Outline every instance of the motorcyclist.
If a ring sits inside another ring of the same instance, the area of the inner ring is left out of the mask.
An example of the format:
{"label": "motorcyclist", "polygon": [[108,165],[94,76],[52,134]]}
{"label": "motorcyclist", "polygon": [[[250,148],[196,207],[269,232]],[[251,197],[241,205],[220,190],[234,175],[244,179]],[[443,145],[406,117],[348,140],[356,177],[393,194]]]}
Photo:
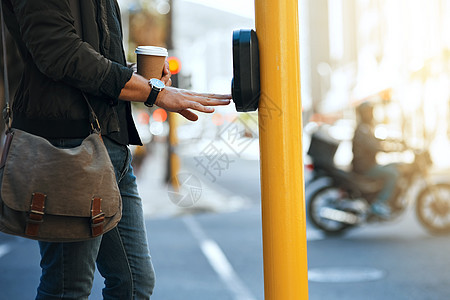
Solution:
{"label": "motorcyclist", "polygon": [[372,205],[372,212],[377,215],[383,218],[387,218],[391,215],[391,210],[388,202],[394,191],[399,175],[399,171],[395,164],[379,165],[376,160],[377,152],[384,151],[382,141],[375,137],[374,130],[373,104],[369,102],[364,102],[358,106],[356,110],[358,119],[358,123],[354,134],[352,147],[353,153],[353,157],[352,166],[355,173],[360,174],[373,179],[382,179],[384,182],[383,188],[378,194]]}

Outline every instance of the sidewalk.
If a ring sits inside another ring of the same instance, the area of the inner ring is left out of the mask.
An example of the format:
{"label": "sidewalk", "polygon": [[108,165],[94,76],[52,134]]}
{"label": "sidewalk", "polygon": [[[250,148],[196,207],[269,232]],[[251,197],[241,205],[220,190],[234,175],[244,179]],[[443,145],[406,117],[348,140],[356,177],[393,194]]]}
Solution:
{"label": "sidewalk", "polygon": [[246,207],[248,202],[246,199],[236,195],[232,195],[229,191],[222,189],[217,185],[212,184],[198,178],[188,169],[181,164],[179,175],[191,175],[196,179],[199,190],[199,195],[182,195],[188,193],[193,193],[193,188],[186,184],[181,183],[180,196],[194,197],[196,201],[190,205],[177,205],[169,186],[165,181],[167,157],[167,146],[163,143],[156,142],[152,147],[150,152],[145,158],[141,166],[137,175],[137,179],[138,189],[143,202],[143,207],[145,218],[160,218],[177,216],[194,213],[203,212],[232,212]]}

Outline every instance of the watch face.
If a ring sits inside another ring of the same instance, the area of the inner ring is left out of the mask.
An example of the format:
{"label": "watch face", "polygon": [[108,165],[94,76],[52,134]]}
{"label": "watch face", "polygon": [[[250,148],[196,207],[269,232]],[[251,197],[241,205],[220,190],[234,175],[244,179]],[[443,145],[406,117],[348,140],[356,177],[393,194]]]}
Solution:
{"label": "watch face", "polygon": [[150,79],[150,82],[152,86],[153,87],[160,90],[165,88],[165,84],[160,80],[155,78],[151,78],[153,79]]}

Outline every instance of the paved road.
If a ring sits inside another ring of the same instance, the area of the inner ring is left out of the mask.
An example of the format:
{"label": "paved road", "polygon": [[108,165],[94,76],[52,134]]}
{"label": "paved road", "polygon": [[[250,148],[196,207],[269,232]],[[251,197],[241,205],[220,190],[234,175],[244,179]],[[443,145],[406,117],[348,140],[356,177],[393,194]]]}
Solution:
{"label": "paved road", "polygon": [[[310,282],[309,293],[312,300],[354,299],[431,300],[449,299],[450,292],[449,255],[450,240],[445,237],[429,237],[410,216],[397,223],[358,229],[341,238],[325,238],[310,228],[308,245],[310,270],[316,272],[338,268],[338,281],[348,280],[350,282]],[[242,299],[230,283],[220,278],[202,252],[200,244],[192,243],[195,235],[183,219],[150,221],[149,227],[154,230],[152,249],[156,267],[159,271],[159,283],[154,299]],[[195,222],[201,227],[208,238],[216,242],[226,256],[237,277],[254,299],[263,299],[262,258],[259,208],[232,213],[214,215],[208,214],[194,217]],[[167,240],[162,236],[176,232],[177,239]],[[334,278],[329,274],[324,280],[329,281]],[[174,279],[178,288],[173,289]],[[382,275],[377,279],[377,271]],[[317,275],[316,280],[322,279]]]}
{"label": "paved road", "polygon": [[[420,225],[415,218],[412,207],[405,215],[393,222],[381,224],[373,224],[355,229],[340,237],[330,238],[325,236],[314,228],[311,224],[307,223],[308,249],[308,261],[310,273],[309,293],[310,299],[321,300],[345,299],[354,300],[365,299],[422,300],[426,299],[435,300],[445,300],[450,299],[450,236],[436,237],[430,236]],[[259,168],[258,161],[236,159],[235,164],[231,167],[218,178],[216,183],[225,188],[251,198],[254,204],[258,203],[260,198],[259,187]],[[254,244],[254,251],[260,253],[260,244]],[[249,265],[248,268],[258,269]]]}
{"label": "paved road", "polygon": [[[223,173],[215,182],[230,193],[237,193],[250,197],[250,205],[238,211],[225,213],[203,214],[147,220],[147,225],[151,250],[157,272],[157,285],[153,300],[240,300],[263,299],[262,253],[259,199],[258,163],[254,161],[238,160],[234,167]],[[369,299],[416,300],[450,300],[450,237],[430,237],[416,221],[413,214],[409,213],[397,222],[363,227],[350,232],[343,237],[327,238],[313,228],[308,227],[308,254],[310,274],[309,294],[311,300],[364,300]],[[0,235],[0,299],[33,300],[39,277],[38,252],[36,242]],[[91,299],[101,299],[102,279],[97,275]]]}
{"label": "paved road", "polygon": [[[262,256],[260,243],[261,239],[259,215],[259,210],[253,209],[227,214],[206,214],[202,215],[148,220],[147,226],[151,243],[150,247],[157,275],[157,287],[152,299],[161,300],[215,299],[220,300],[247,299],[263,299]],[[0,235],[0,300],[21,300],[34,299],[36,287],[38,283],[40,270],[38,265],[39,255],[37,244],[33,241]],[[101,292],[102,280],[97,274],[91,299],[101,299]]]}
{"label": "paved road", "polygon": [[[152,253],[158,276],[158,283],[153,299],[159,300],[230,299],[263,299],[262,259],[261,246],[260,218],[258,207],[233,213],[219,214],[207,214],[191,217],[156,219],[147,221]],[[407,218],[400,223],[358,229],[342,238],[321,238],[319,234],[312,234],[308,243],[309,265],[310,270],[318,271],[333,268],[339,268],[340,279],[357,281],[362,278],[352,278],[352,271],[360,272],[367,268],[382,271],[382,276],[378,280],[342,283],[322,282],[310,282],[309,289],[310,299],[317,300],[350,299],[437,300],[449,299],[450,291],[449,257],[450,241],[445,237],[438,238],[429,236],[421,230],[412,218]],[[35,242],[15,239],[6,239],[2,236],[0,240],[0,284],[1,290],[0,299],[33,299],[39,275],[38,260],[38,251]],[[92,299],[101,299],[100,292],[101,281],[98,276]],[[221,254],[225,255],[228,264],[222,261]],[[203,233],[197,234],[198,226]],[[357,276],[371,276],[363,273]],[[229,271],[228,266],[232,268],[231,276]]]}

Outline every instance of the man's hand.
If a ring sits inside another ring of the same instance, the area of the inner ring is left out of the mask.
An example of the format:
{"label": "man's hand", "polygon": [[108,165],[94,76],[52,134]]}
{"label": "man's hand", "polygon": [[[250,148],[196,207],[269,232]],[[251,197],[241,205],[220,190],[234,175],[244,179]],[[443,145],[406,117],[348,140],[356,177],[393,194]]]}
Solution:
{"label": "man's hand", "polygon": [[[190,110],[193,110],[206,113],[211,113],[215,110],[210,106],[228,105],[232,97],[231,95],[197,93],[185,90],[170,87],[171,84],[170,79],[171,74],[168,68],[168,64],[166,64],[162,80],[166,82],[167,87],[159,93],[155,104],[160,107],[172,112],[177,112],[189,120],[194,121],[198,120],[198,116]],[[150,87],[147,79],[135,73],[127,83],[119,95],[119,99],[127,101],[145,102],[149,96],[151,88]]]}
{"label": "man's hand", "polygon": [[160,92],[156,100],[155,104],[160,107],[171,112],[177,112],[189,120],[194,121],[198,120],[198,116],[188,109],[191,109],[206,113],[210,113],[215,112],[213,108],[208,106],[227,105],[230,103],[231,95],[202,94],[180,89],[172,88],[170,87],[172,83],[171,78],[171,74],[168,61],[166,60],[161,80],[165,83],[166,87],[164,90]]}
{"label": "man's hand", "polygon": [[171,86],[172,84],[171,78],[171,74],[169,66],[169,63],[166,59],[163,71],[163,75],[161,79],[161,81],[163,81],[166,86]]}
{"label": "man's hand", "polygon": [[181,89],[167,87],[159,93],[155,103],[158,106],[170,112],[177,112],[190,121],[195,121],[199,118],[196,114],[189,110],[190,109],[206,113],[213,113],[215,109],[209,106],[227,105],[230,103],[231,95],[197,93]]}

